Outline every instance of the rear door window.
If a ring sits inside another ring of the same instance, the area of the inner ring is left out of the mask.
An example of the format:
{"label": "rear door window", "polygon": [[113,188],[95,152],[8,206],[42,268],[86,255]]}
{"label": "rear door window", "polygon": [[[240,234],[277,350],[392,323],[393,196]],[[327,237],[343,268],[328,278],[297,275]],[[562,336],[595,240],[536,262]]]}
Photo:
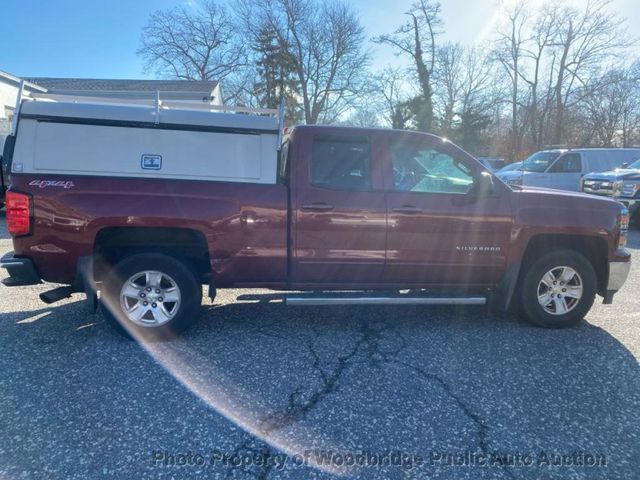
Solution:
{"label": "rear door window", "polygon": [[312,185],[319,187],[343,190],[371,190],[371,151],[370,142],[367,137],[353,136],[316,136],[313,140],[311,169]]}

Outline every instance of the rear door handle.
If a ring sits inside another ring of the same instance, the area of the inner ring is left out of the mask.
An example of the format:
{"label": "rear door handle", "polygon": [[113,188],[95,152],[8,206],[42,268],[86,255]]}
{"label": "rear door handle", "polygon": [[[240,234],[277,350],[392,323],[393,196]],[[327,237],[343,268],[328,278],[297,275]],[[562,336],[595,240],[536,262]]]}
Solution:
{"label": "rear door handle", "polygon": [[335,208],[333,206],[326,203],[313,203],[311,204],[307,204],[302,206],[302,210],[309,211],[311,211],[324,212],[333,210]]}
{"label": "rear door handle", "polygon": [[412,205],[404,205],[402,206],[393,208],[392,210],[397,213],[414,214],[421,213],[422,209]]}

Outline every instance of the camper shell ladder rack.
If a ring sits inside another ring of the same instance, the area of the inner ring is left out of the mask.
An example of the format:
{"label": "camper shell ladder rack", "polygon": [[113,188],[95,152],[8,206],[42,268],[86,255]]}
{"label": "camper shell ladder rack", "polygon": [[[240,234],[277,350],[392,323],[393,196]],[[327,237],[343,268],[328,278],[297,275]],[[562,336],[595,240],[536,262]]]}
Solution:
{"label": "camper shell ladder rack", "polygon": [[[16,108],[17,112],[23,101],[46,101],[85,104],[104,105],[147,106],[155,109],[154,122],[157,125],[161,123],[161,111],[166,110],[185,110],[210,112],[214,114],[219,113],[234,113],[242,115],[267,116],[278,119],[278,150],[280,150],[284,125],[285,107],[283,99],[280,103],[279,108],[275,109],[259,108],[252,108],[240,106],[222,105],[213,104],[206,101],[182,100],[162,100],[160,91],[148,92],[150,98],[139,98],[140,92],[136,92],[136,98],[128,98],[133,92],[115,92],[111,97],[56,93],[43,93],[35,92],[27,96],[21,95],[21,87]],[[17,121],[17,114],[13,122]]]}
{"label": "camper shell ladder rack", "polygon": [[147,106],[155,109],[154,123],[161,124],[160,115],[163,110],[180,110],[203,111],[214,113],[234,113],[244,115],[266,116],[278,118],[278,149],[280,149],[284,120],[285,110],[283,100],[278,109],[254,108],[226,105],[217,105],[204,101],[182,100],[162,100],[160,91],[150,92],[149,98],[127,98],[127,92],[122,92],[122,97],[114,96],[109,97],[55,93],[31,93],[28,97],[20,95],[16,107],[17,112],[22,101],[50,101],[83,104],[141,106]]}
{"label": "camper shell ladder rack", "polygon": [[215,112],[226,112],[279,117],[282,111],[281,109],[274,109],[254,108],[226,105],[217,105],[202,101],[184,100],[167,100],[161,98],[161,92],[157,91],[147,99],[145,98],[128,98],[124,95],[121,97],[108,97],[84,95],[69,95],[57,93],[31,93],[29,97],[23,97],[24,99],[76,103],[105,104],[134,105],[152,106],[161,109],[170,109],[201,110]]}

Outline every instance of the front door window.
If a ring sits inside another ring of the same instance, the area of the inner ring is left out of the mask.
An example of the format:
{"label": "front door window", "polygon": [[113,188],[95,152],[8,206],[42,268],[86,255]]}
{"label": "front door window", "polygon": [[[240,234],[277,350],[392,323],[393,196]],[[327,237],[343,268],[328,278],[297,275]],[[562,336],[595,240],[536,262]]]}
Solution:
{"label": "front door window", "polygon": [[440,151],[430,146],[421,146],[398,142],[392,145],[391,155],[394,179],[394,186],[396,191],[404,191],[430,193],[467,194],[473,183],[473,177],[469,168],[457,161],[448,154]]}

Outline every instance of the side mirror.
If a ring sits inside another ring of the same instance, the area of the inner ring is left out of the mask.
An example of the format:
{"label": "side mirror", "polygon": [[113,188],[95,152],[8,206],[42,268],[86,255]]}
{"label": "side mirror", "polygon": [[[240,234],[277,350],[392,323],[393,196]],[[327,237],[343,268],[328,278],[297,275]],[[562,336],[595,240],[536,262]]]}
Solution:
{"label": "side mirror", "polygon": [[470,192],[473,196],[477,197],[481,197],[493,195],[495,192],[495,187],[492,175],[487,172],[483,171],[474,179],[474,183]]}
{"label": "side mirror", "polygon": [[622,169],[626,169],[629,165],[629,163],[628,162],[624,162],[621,166],[620,168]]}

